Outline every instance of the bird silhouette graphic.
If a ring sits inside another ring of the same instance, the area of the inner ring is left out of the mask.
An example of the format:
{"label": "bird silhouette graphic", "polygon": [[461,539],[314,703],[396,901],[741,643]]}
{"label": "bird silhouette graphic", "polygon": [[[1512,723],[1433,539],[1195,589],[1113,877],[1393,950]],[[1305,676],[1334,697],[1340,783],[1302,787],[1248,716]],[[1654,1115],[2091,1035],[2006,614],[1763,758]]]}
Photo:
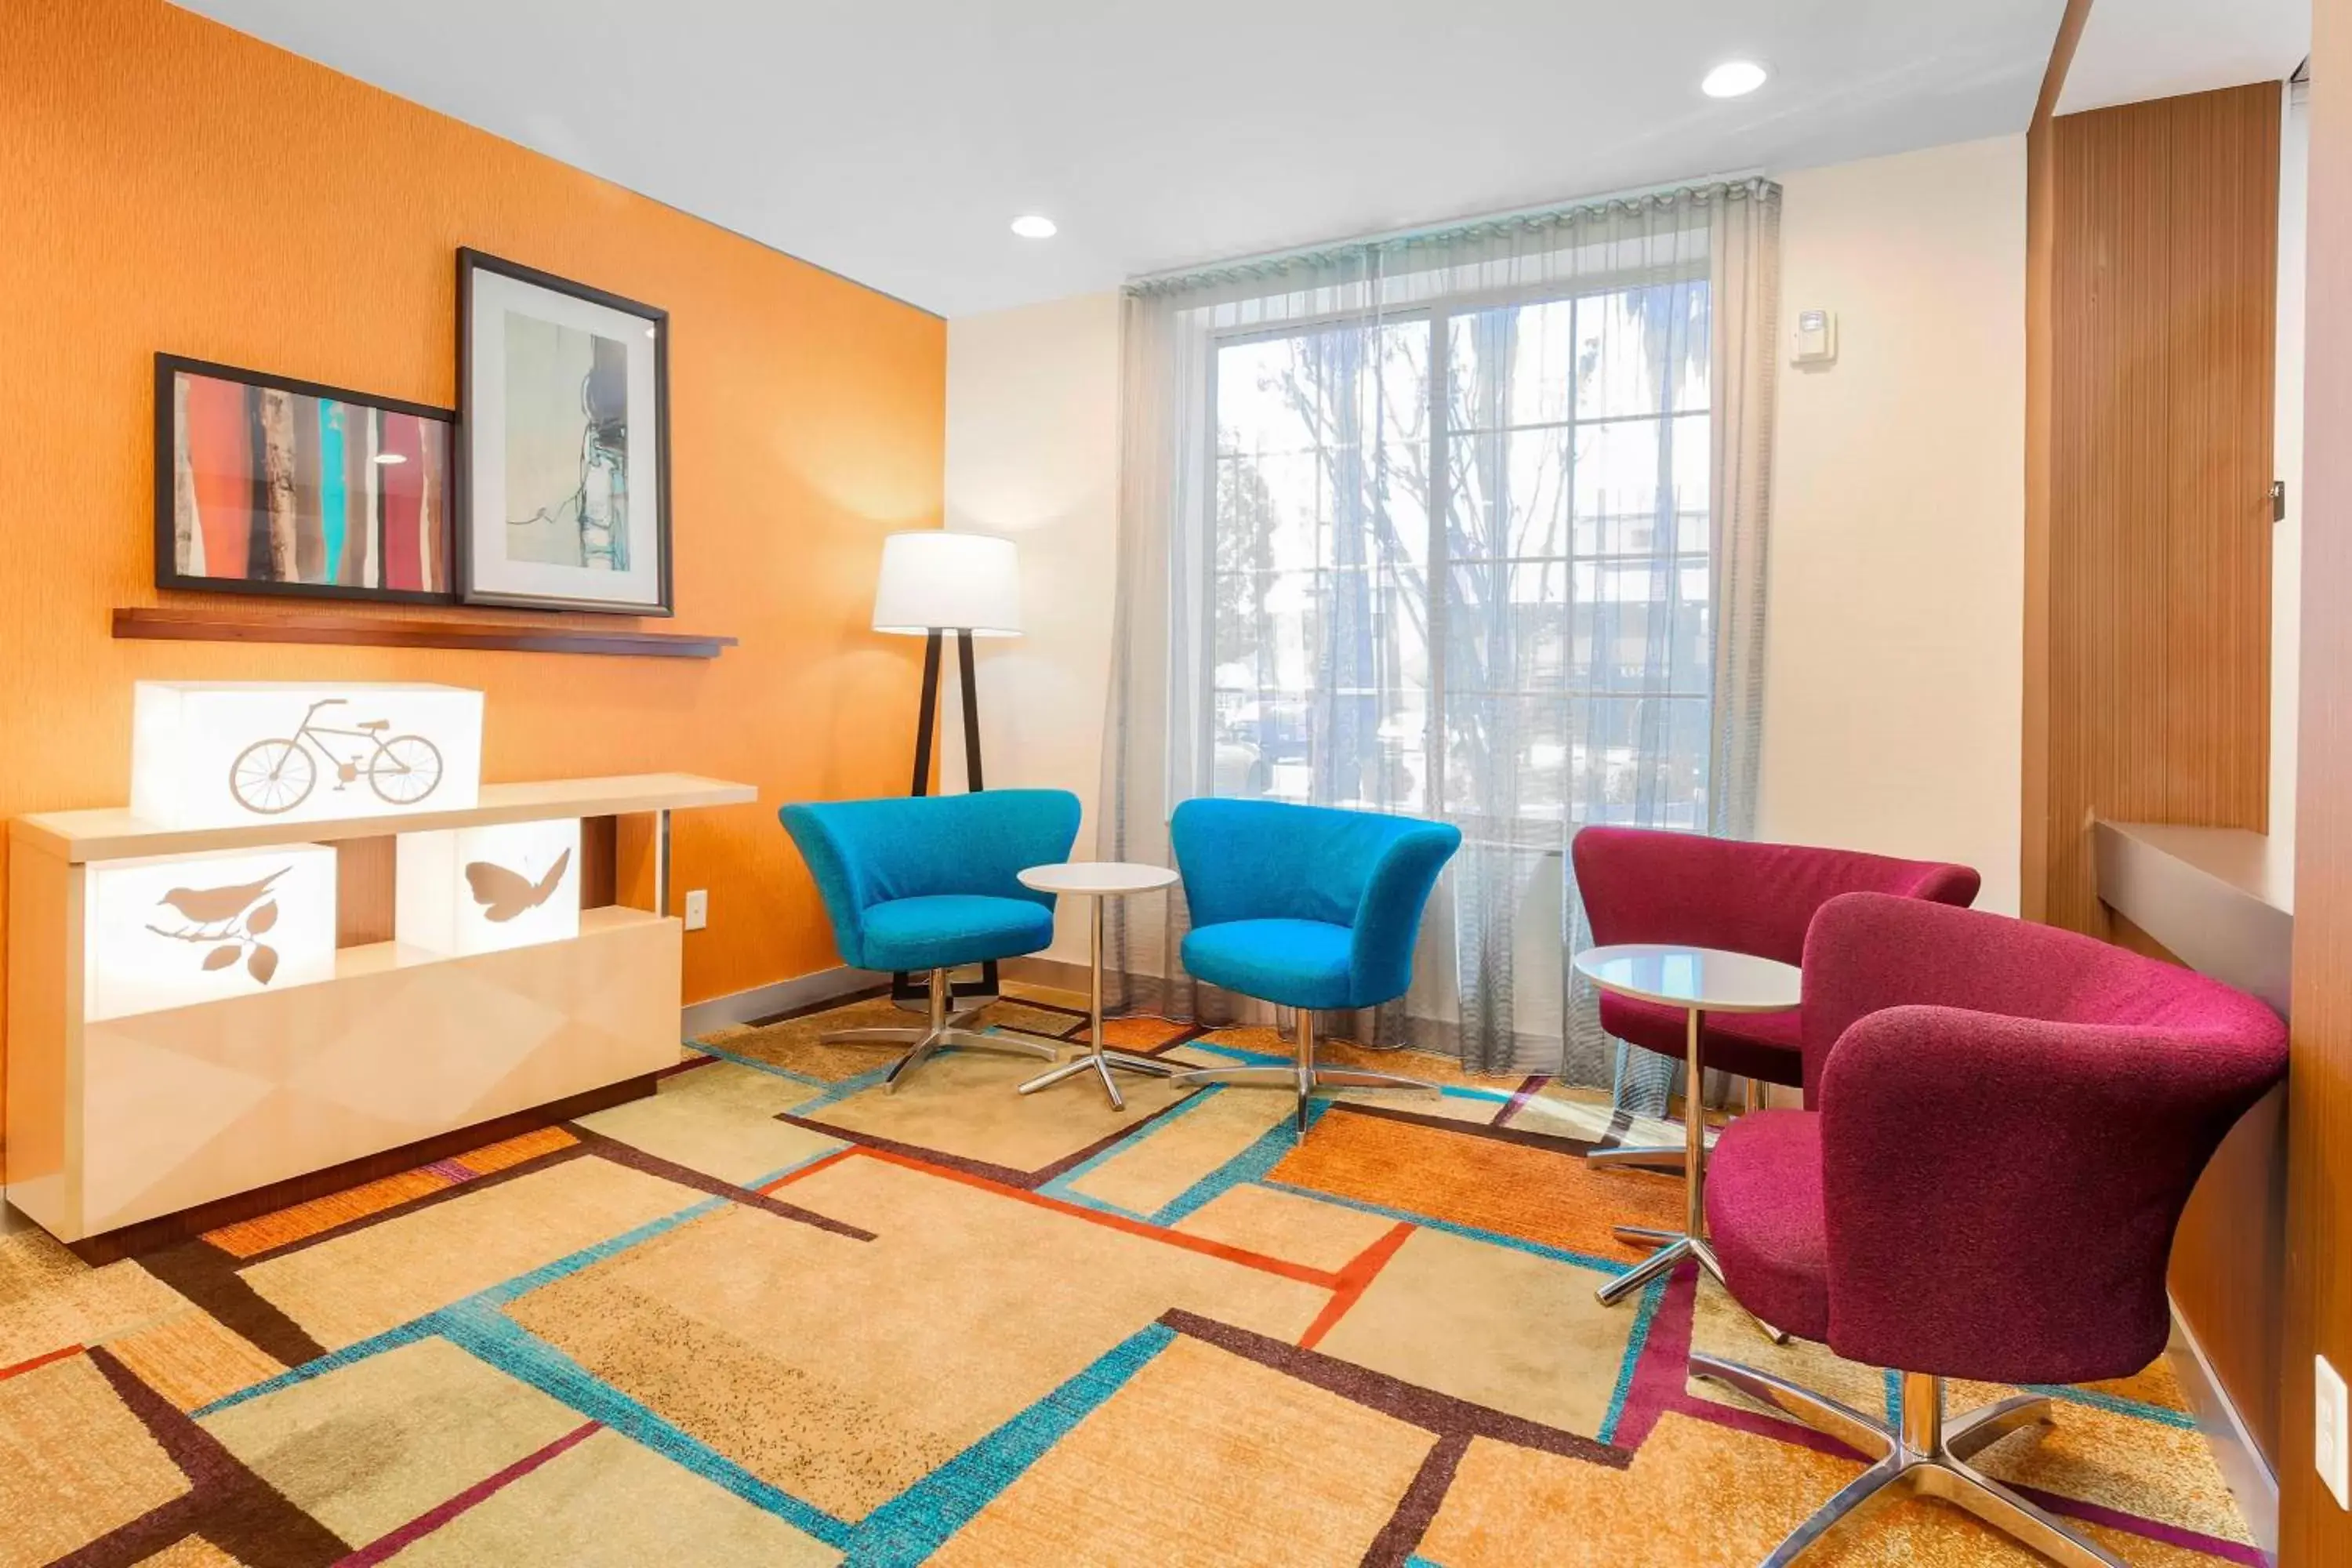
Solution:
{"label": "bird silhouette graphic", "polygon": [[224,970],[242,959],[248,973],[258,984],[268,985],[277,972],[278,951],[260,939],[276,926],[279,911],[276,900],[268,897],[270,888],[291,868],[282,868],[259,880],[226,888],[199,889],[173,888],[158,900],[158,906],[169,906],[191,925],[179,931],[151,924],[146,928],[160,938],[207,947],[201,967],[207,972]]}
{"label": "bird silhouette graphic", "polygon": [[175,888],[164,894],[158,903],[169,905],[188,920],[207,927],[234,919],[256,902],[288,868],[283,868],[260,880],[230,888],[200,889]]}
{"label": "bird silhouette graphic", "polygon": [[551,867],[536,883],[519,872],[488,861],[470,862],[463,869],[475,900],[485,907],[485,918],[492,922],[504,923],[545,902],[561,884],[569,864],[571,852],[568,848],[561,853]]}

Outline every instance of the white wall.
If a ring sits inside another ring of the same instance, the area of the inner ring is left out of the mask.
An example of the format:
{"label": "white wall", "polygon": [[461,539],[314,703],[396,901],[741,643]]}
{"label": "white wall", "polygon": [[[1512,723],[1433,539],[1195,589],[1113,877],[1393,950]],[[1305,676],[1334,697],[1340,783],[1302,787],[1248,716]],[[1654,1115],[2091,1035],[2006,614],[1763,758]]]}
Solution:
{"label": "white wall", "polygon": [[[1980,907],[2014,912],[2018,886],[2022,610],[2024,166],[2021,136],[1783,176],[1783,322],[1811,305],[1839,312],[1842,355],[1828,371],[1781,370],[1779,396],[1760,832],[1767,836],[1967,861],[1986,876]],[[950,526],[1005,533],[1022,541],[1030,635],[982,647],[979,682],[990,783],[1058,785],[1077,791],[1090,813],[1079,853],[1091,845],[1110,631],[1117,478],[1118,299],[1106,294],[952,321],[949,335],[948,510]],[[1084,962],[1083,911],[1066,908],[1054,957]],[[959,723],[951,706],[945,728],[947,788],[961,787]]]}
{"label": "white wall", "polygon": [[2309,147],[2308,89],[2289,85],[2282,130],[2274,415],[2275,475],[2286,481],[2286,518],[2273,528],[2271,672],[2269,835],[2273,842],[2273,864],[2292,866],[2295,810],[2299,674],[2307,188]]}
{"label": "white wall", "polygon": [[[975,646],[985,781],[992,785],[1053,786],[1074,790],[1087,806],[1076,855],[1092,856],[1112,614],[1118,434],[1119,299],[1108,292],[953,320],[949,331],[946,506],[948,527],[1010,536],[1020,543],[1026,634],[1017,640],[983,640]],[[952,791],[965,787],[961,709],[950,647],[943,674],[941,787]],[[1081,964],[1088,958],[1085,900],[1063,900],[1052,957]]]}
{"label": "white wall", "polygon": [[1985,877],[1978,907],[2012,913],[2018,909],[2022,677],[2025,198],[2024,139],[2020,135],[1783,175],[1783,323],[1817,306],[1838,314],[1839,358],[1826,368],[1793,368],[1782,345],[1775,462],[1759,836],[1970,863]]}

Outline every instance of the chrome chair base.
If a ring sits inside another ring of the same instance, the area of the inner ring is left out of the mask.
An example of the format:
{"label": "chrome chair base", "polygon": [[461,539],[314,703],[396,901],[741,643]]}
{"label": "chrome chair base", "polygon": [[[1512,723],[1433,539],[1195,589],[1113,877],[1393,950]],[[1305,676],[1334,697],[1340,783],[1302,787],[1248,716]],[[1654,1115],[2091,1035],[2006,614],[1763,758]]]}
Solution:
{"label": "chrome chair base", "polygon": [[[1684,1234],[1640,1226],[1620,1225],[1612,1227],[1617,1237],[1631,1243],[1657,1248],[1649,1258],[1596,1289],[1596,1299],[1606,1307],[1670,1273],[1685,1260],[1695,1260],[1703,1271],[1723,1285],[1724,1278],[1719,1263],[1706,1240]],[[1761,1333],[1775,1345],[1787,1344],[1790,1335],[1741,1308]]]}
{"label": "chrome chair base", "polygon": [[1126,1105],[1112,1076],[1112,1068],[1171,1079],[1179,1078],[1185,1070],[1180,1064],[1105,1048],[1085,1054],[1021,1084],[1018,1092],[1026,1096],[1089,1071],[1097,1074],[1114,1110],[1124,1110]]}
{"label": "chrome chair base", "polygon": [[882,1085],[886,1093],[893,1093],[907,1076],[942,1048],[950,1047],[995,1054],[1023,1056],[1059,1061],[1059,1044],[1013,1032],[987,1033],[962,1026],[977,1016],[981,1007],[950,1013],[950,974],[945,969],[931,971],[929,985],[929,1022],[925,1028],[873,1027],[828,1031],[819,1036],[820,1043],[831,1045],[911,1047],[890,1068]]}
{"label": "chrome chair base", "polygon": [[1370,1070],[1328,1067],[1316,1059],[1313,1014],[1303,1007],[1297,1014],[1296,1059],[1292,1067],[1243,1066],[1192,1068],[1174,1072],[1171,1082],[1180,1086],[1212,1084],[1237,1087],[1287,1089],[1297,1095],[1296,1126],[1302,1134],[1306,1131],[1309,1100],[1317,1089],[1402,1089],[1442,1094],[1441,1086],[1419,1079]]}
{"label": "chrome chair base", "polygon": [[2052,1401],[2043,1395],[2018,1395],[1979,1408],[1948,1424],[1943,1415],[1944,1379],[1923,1373],[1902,1373],[1897,1426],[1889,1427],[1841,1403],[1761,1371],[1693,1352],[1689,1371],[1773,1407],[1874,1460],[1871,1467],[1844,1487],[1775,1549],[1759,1568],[1785,1568],[1799,1562],[1837,1525],[1884,1501],[1908,1495],[1931,1498],[1957,1506],[2065,1568],[2126,1568],[2126,1564],[2007,1487],[1974,1469],[1967,1461],[2011,1433],[2051,1418]]}

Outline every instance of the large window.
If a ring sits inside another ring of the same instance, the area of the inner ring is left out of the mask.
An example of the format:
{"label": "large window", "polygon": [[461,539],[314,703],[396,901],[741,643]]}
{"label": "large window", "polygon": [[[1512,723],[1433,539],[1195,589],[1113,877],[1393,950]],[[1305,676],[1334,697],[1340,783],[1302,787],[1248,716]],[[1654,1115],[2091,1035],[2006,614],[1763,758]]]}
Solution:
{"label": "large window", "polygon": [[1213,792],[1443,814],[1492,838],[1549,837],[1587,820],[1705,826],[1711,707],[1708,291],[1701,276],[1548,297],[1452,301],[1381,321],[1222,337],[1213,350],[1213,629],[1208,671]]}

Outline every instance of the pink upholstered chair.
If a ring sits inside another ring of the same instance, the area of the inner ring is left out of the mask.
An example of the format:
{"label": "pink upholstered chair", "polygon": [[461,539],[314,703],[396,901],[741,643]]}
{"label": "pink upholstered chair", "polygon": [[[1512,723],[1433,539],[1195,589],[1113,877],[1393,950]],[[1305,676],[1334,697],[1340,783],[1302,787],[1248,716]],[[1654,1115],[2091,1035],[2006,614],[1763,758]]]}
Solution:
{"label": "pink upholstered chair", "polygon": [[[1979,891],[1979,874],[1966,866],[1901,859],[1841,849],[1725,839],[1685,832],[1589,826],[1577,833],[1570,847],[1577,882],[1596,944],[1672,943],[1734,951],[1798,965],[1815,911],[1837,895],[1867,890],[1965,908]],[[1759,1082],[1795,1087],[1801,1081],[1801,1008],[1781,1013],[1710,1016],[1706,1021],[1701,1051],[1706,1067],[1746,1078],[1752,1107]],[[1677,1060],[1685,1055],[1686,1016],[1678,1009],[1604,994],[1600,1003],[1601,1026],[1612,1037]],[[1592,1163],[1682,1169],[1685,1150],[1679,1145],[1595,1150]]]}
{"label": "pink upholstered chair", "polygon": [[2024,1384],[2069,1384],[2132,1375],[2164,1351],[2169,1327],[2164,1279],[2173,1233],[2195,1181],[2226,1131],[2286,1071],[2286,1030],[2263,1004],[2211,980],[2067,931],[1919,901],[1862,893],[1830,900],[1814,919],[1804,952],[1803,1110],[1768,1110],[1734,1121],[1710,1158],[1706,1216],[1727,1290],[1751,1312],[1853,1361],[1901,1371],[1899,1418],[1890,1426],[1767,1373],[1694,1352],[1690,1370],[1774,1405],[1876,1461],[1780,1545],[1765,1568],[1791,1563],[1838,1521],[1874,1500],[1908,1491],[1949,1501],[2073,1568],[2120,1568],[2116,1559],[1967,1462],[1999,1437],[2051,1415],[2047,1397],[2018,1395],[1944,1422],[1945,1378]]}

